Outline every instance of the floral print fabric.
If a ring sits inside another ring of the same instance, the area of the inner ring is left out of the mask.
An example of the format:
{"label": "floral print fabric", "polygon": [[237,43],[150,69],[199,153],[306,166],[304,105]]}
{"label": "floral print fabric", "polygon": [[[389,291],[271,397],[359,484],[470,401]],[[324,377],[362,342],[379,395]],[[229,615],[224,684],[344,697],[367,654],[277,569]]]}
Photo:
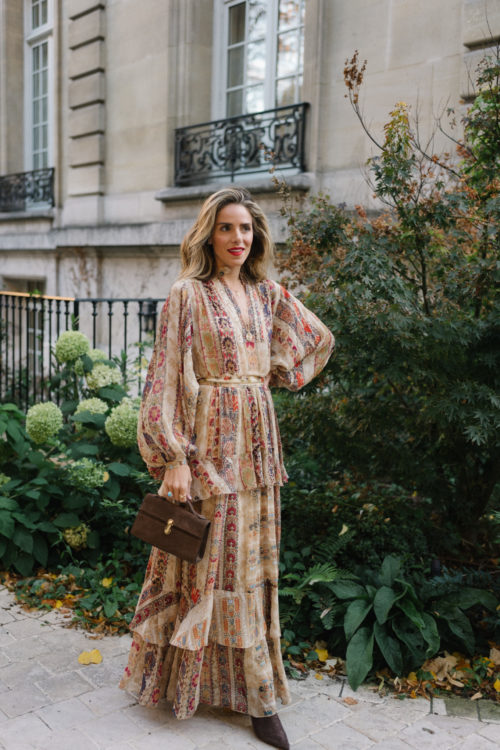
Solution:
{"label": "floral print fabric", "polygon": [[278,600],[278,568],[280,525],[279,486],[286,480],[278,428],[269,389],[261,382],[235,383],[248,375],[263,378],[271,372],[271,384],[297,390],[311,380],[325,366],[333,346],[333,336],[317,317],[279,285],[271,281],[247,286],[248,320],[244,320],[226,285],[221,280],[176,282],[163,309],[142,402],[138,430],[139,449],[152,475],[160,480],[168,466],[188,461],[193,478],[191,496],[201,501],[201,512],[213,521],[204,559],[194,566],[153,547],[131,629],[133,641],[121,687],[138,691],[140,704],[155,706],[163,696],[172,701],[177,718],[191,717],[200,702],[224,706],[256,717],[276,713],[276,697],[288,703],[289,695],[281,657]]}

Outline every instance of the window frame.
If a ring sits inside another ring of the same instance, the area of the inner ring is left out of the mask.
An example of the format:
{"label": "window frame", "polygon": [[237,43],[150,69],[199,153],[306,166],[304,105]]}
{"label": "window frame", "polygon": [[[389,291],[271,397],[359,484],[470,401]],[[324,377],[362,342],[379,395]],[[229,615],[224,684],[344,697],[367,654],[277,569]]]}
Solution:
{"label": "window frame", "polygon": [[[248,0],[214,0],[213,64],[212,69],[212,103],[211,120],[227,119],[226,99],[228,70],[228,53],[229,9],[243,1],[246,7],[245,11],[248,15]],[[279,20],[279,0],[267,0],[268,19],[267,20],[268,26],[265,39],[266,59],[266,74],[264,80],[264,105],[263,110],[269,110],[277,108],[276,96],[278,40]],[[305,23],[301,34],[304,35]],[[303,59],[302,61],[302,77],[303,75]],[[245,36],[245,46],[248,40]]]}
{"label": "window frame", "polygon": [[54,98],[55,92],[54,69],[54,5],[53,0],[47,0],[47,22],[32,30],[32,0],[24,0],[24,138],[24,169],[28,172],[34,170],[33,128],[33,78],[32,74],[33,48],[47,41],[47,96],[48,100],[47,113],[47,169],[54,166],[54,124],[55,107]]}

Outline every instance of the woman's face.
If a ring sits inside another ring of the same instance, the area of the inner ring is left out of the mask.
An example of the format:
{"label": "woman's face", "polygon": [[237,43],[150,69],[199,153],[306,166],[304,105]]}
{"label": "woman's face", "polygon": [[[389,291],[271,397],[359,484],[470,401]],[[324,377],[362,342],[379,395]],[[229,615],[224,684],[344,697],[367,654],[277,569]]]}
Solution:
{"label": "woman's face", "polygon": [[224,268],[234,270],[241,269],[250,252],[253,240],[253,228],[252,217],[247,208],[240,204],[228,204],[219,211],[217,215],[213,232],[211,238],[215,259],[216,267],[218,271]]}

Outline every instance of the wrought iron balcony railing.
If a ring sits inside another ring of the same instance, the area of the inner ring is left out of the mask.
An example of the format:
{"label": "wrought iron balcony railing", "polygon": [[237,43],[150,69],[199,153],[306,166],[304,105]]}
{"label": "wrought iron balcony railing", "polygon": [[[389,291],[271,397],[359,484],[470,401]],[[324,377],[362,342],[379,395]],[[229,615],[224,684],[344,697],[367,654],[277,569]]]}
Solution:
{"label": "wrought iron balcony railing", "polygon": [[269,171],[271,164],[282,169],[294,169],[298,172],[305,171],[304,148],[305,118],[307,102],[261,112],[233,117],[176,129],[175,134],[175,182],[177,186],[202,184],[215,178],[226,177],[233,181],[236,176]]}
{"label": "wrought iron balcony railing", "polygon": [[54,206],[54,168],[46,168],[25,172],[0,176],[0,212],[24,211],[34,208],[45,208]]}

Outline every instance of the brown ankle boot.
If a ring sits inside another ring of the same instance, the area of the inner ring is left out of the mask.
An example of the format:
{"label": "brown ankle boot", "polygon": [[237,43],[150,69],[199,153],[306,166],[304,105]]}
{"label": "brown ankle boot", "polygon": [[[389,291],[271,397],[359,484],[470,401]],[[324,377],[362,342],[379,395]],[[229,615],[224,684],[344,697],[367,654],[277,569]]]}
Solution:
{"label": "brown ankle boot", "polygon": [[277,714],[264,717],[251,717],[253,729],[257,737],[263,742],[280,749],[285,750],[289,750],[289,743],[285,731]]}

